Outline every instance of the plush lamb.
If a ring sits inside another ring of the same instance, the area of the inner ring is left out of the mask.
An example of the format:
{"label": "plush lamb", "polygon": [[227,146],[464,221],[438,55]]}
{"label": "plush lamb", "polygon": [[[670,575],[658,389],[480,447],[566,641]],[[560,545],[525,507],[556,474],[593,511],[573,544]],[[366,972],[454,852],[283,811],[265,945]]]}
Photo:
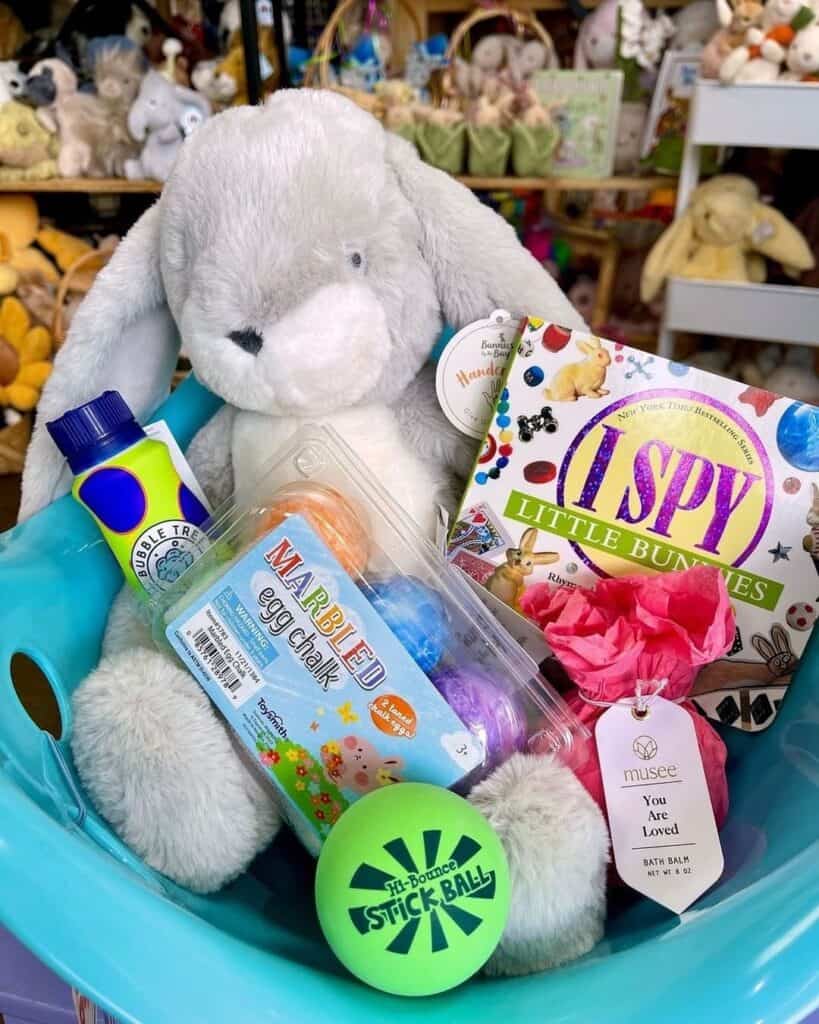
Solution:
{"label": "plush lamb", "polygon": [[[404,509],[432,534],[436,496],[452,494],[455,474],[466,469],[471,453],[441,416],[426,363],[443,323],[459,327],[500,307],[581,327],[581,320],[555,283],[519,243],[513,230],[454,180],[422,163],[413,149],[352,103],[328,91],[280,91],[263,108],[237,107],[208,120],[185,145],[161,197],[125,238],[78,311],[43,395],[25,470],[21,516],[29,517],[67,489],[68,475],[44,423],[107,388],[118,388],[140,417],[148,415],[166,393],[182,337],[196,376],[228,403],[198,435],[187,454],[213,503],[254,480],[262,466],[305,420],[331,423]],[[112,610],[100,665],[75,693],[72,742],[75,764],[88,793],[117,832],[149,865],[197,891],[213,891],[237,876],[273,837],[281,824],[269,790],[237,755],[227,729],[196,682],[173,658],[155,649],[124,592]],[[607,834],[596,807],[568,770],[550,759],[525,756],[479,794],[480,805],[508,846],[515,886],[514,911],[496,972],[523,972],[579,955],[596,942],[602,931]],[[518,827],[507,816],[516,806],[522,810]]]}

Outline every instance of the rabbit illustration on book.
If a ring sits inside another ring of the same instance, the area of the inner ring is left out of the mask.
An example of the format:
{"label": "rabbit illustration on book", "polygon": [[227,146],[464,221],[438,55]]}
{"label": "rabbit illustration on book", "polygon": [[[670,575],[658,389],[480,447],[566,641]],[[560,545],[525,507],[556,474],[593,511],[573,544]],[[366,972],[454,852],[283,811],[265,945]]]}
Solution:
{"label": "rabbit illustration on book", "polygon": [[559,554],[552,552],[535,552],[534,548],[537,538],[538,529],[528,528],[522,535],[519,547],[506,549],[506,564],[502,564],[496,568],[486,582],[486,588],[497,598],[514,609],[519,610],[519,604],[525,588],[525,579],[533,573],[535,565],[544,565],[551,564],[559,560]]}
{"label": "rabbit illustration on book", "polygon": [[606,379],[607,369],[611,363],[611,356],[603,347],[599,338],[592,337],[588,339],[580,339],[576,342],[578,349],[587,356],[583,361],[568,364],[557,371],[550,387],[546,388],[544,392],[546,398],[555,401],[575,401],[580,397],[600,398],[610,394],[603,386]]}
{"label": "rabbit illustration on book", "polygon": [[784,686],[789,684],[799,664],[799,659],[793,652],[788,632],[782,624],[776,622],[771,628],[769,638],[760,633],[753,634],[750,643],[762,662],[752,662],[733,659],[723,659],[706,665],[698,674],[693,691],[694,696],[725,689],[754,686]]}
{"label": "rabbit illustration on book", "polygon": [[819,572],[819,487],[813,482],[812,487],[812,504],[806,516],[807,525],[811,528],[809,533],[803,537],[803,549],[810,554],[818,574]]}

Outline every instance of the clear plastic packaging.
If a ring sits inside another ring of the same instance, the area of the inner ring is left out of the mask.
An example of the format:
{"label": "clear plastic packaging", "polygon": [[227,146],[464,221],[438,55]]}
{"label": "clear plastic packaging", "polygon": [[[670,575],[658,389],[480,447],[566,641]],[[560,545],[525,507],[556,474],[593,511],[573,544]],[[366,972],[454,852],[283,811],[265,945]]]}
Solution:
{"label": "clear plastic packaging", "polygon": [[374,788],[400,781],[428,781],[464,792],[517,750],[559,751],[587,732],[529,659],[331,428],[310,426],[301,430],[271,463],[254,488],[229,502],[213,516],[209,548],[151,608],[156,643],[174,648],[226,718],[259,768],[275,785],[285,814],[313,853],[350,802]]}

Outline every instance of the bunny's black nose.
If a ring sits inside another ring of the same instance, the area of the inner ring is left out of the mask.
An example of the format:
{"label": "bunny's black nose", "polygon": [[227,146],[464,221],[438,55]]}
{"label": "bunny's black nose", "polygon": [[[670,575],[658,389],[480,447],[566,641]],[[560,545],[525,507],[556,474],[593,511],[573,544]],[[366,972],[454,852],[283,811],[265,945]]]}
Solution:
{"label": "bunny's black nose", "polygon": [[258,354],[262,347],[263,343],[263,338],[257,331],[251,328],[243,328],[243,329],[230,332],[228,337],[243,350],[254,356]]}

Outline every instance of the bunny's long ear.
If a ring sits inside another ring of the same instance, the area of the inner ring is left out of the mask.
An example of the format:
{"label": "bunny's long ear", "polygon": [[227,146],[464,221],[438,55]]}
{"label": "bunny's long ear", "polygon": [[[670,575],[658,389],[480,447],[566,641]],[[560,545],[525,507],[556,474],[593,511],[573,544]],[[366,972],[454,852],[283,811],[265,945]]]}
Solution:
{"label": "bunny's long ear", "polygon": [[786,270],[796,276],[801,271],[811,269],[815,263],[813,255],[803,235],[777,210],[761,202],[755,202],[753,214],[753,223],[747,243],[750,247],[768,257],[781,263]]}
{"label": "bunny's long ear", "polygon": [[37,423],[27,454],[22,483],[21,520],[32,515],[68,489],[70,477],[61,455],[46,431],[45,423],[108,389],[119,390],[140,421],[153,411],[168,391],[179,348],[179,337],[167,306],[160,268],[159,245],[160,202],[156,204],[141,217],[118,247],[109,264],[102,270],[74,317],[66,340],[56,357],[53,371],[44,389],[38,408]]}
{"label": "bunny's long ear", "polygon": [[641,279],[641,298],[644,303],[649,303],[658,293],[666,278],[680,268],[685,260],[693,238],[693,219],[690,212],[686,211],[683,215],[671,224],[657,240],[649,253],[644,266]]}
{"label": "bunny's long ear", "polygon": [[527,553],[532,553],[537,539],[537,528],[528,528],[522,535],[520,545],[522,552]]}
{"label": "bunny's long ear", "polygon": [[397,136],[388,133],[387,158],[395,171],[400,189],[416,209],[422,228],[422,252],[433,273],[440,305],[447,322],[456,329],[488,315],[495,309],[502,308],[517,316],[528,314],[557,322],[568,327],[583,328],[582,319],[553,279],[520,243],[514,230],[502,218],[480,202],[469,190],[448,175],[422,162],[412,146]]}

